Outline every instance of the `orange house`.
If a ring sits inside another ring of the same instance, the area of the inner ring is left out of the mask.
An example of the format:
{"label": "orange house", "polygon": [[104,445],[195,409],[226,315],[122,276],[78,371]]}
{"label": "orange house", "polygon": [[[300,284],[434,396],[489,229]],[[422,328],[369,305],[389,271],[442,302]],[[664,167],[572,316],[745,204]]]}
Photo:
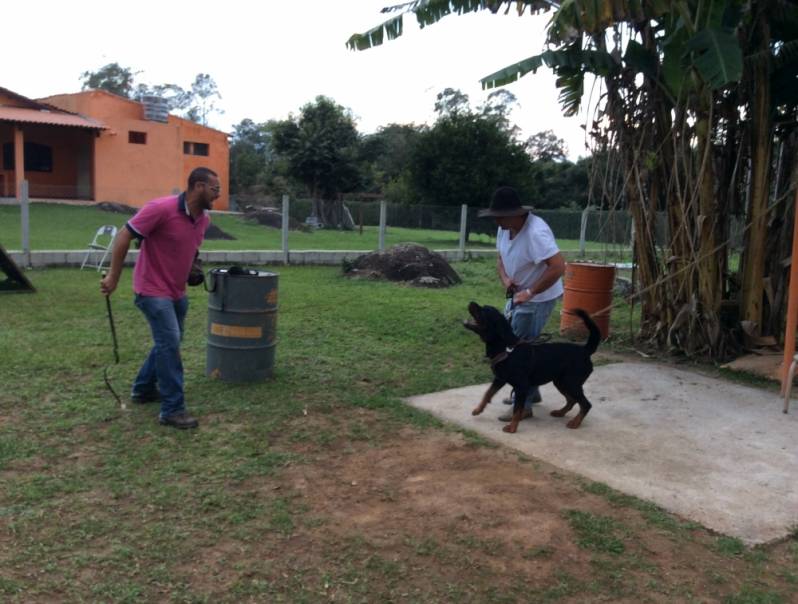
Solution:
{"label": "orange house", "polygon": [[[29,180],[30,197],[80,199],[118,202],[140,208],[147,200],[184,190],[188,176],[195,167],[205,166],[219,174],[222,190],[214,209],[228,210],[229,158],[228,134],[169,114],[156,98],[146,103],[130,100],[99,89],[32,100],[0,88],[0,148],[2,152],[0,179],[0,196],[15,195],[22,178]],[[15,169],[20,163],[24,166],[22,171]]]}

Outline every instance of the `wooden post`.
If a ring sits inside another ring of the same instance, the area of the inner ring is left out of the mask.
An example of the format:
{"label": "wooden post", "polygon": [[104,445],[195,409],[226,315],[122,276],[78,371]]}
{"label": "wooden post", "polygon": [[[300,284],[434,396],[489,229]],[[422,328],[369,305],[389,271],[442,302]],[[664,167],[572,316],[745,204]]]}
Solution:
{"label": "wooden post", "polygon": [[461,208],[460,233],[459,234],[459,258],[461,261],[465,259],[466,231],[467,225],[467,220],[468,206],[462,203]]}
{"label": "wooden post", "polygon": [[289,196],[285,193],[282,197],[282,217],[281,221],[282,239],[282,243],[283,263],[288,266],[289,262],[289,246],[288,242],[289,224]]}
{"label": "wooden post", "polygon": [[386,214],[387,216],[387,205],[385,200],[380,200],[380,218],[379,227],[378,250],[382,252],[385,248]]}
{"label": "wooden post", "polygon": [[790,271],[787,316],[784,340],[784,355],[781,369],[782,383],[782,395],[786,395],[788,371],[795,353],[795,345],[796,329],[798,325],[798,190],[796,190],[792,250],[792,259]]}
{"label": "wooden post", "polygon": [[16,126],[14,130],[14,146],[15,190],[15,195],[18,203],[21,203],[21,195],[22,185],[25,178],[24,145],[24,136],[21,127]]}
{"label": "wooden post", "polygon": [[22,246],[24,265],[28,268],[32,268],[29,235],[29,184],[27,180],[23,180],[21,184],[21,190],[19,195],[21,212]]}

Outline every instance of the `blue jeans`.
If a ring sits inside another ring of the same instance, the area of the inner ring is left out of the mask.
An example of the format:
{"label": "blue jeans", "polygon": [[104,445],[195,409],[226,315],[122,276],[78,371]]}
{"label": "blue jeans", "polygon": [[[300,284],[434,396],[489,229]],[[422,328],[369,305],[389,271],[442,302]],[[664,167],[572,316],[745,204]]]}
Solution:
{"label": "blue jeans", "polygon": [[184,329],[184,322],[188,309],[188,299],[184,297],[176,301],[166,298],[144,296],[136,294],[135,304],[147,318],[151,329],[154,345],[135,379],[132,390],[133,395],[147,394],[159,389],[161,396],[161,404],[160,417],[165,417],[185,411],[183,384],[183,369],[180,351],[180,344]]}
{"label": "blue jeans", "polygon": [[[511,326],[514,333],[520,338],[533,341],[541,333],[558,300],[556,297],[555,299],[543,302],[528,302],[511,308],[511,300],[507,301],[505,308],[505,316],[510,315]],[[540,397],[539,388],[536,386],[531,388],[525,402],[525,409],[531,409],[532,399]]]}

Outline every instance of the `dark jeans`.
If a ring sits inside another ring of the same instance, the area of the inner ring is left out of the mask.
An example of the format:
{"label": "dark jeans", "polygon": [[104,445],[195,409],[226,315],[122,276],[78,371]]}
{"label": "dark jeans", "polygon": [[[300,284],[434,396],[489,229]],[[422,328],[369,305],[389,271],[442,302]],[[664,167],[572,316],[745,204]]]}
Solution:
{"label": "dark jeans", "polygon": [[135,379],[132,390],[133,395],[147,394],[159,389],[161,396],[161,405],[160,416],[165,417],[185,411],[183,384],[183,369],[180,351],[180,344],[184,329],[184,321],[188,308],[188,299],[184,297],[176,301],[166,298],[144,296],[136,294],[135,303],[148,320],[151,329],[154,345]]}

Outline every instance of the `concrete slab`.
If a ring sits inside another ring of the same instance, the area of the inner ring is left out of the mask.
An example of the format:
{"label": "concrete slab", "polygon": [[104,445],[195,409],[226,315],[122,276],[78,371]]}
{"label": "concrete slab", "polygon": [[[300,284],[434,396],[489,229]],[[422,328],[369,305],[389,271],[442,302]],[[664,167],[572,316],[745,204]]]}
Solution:
{"label": "concrete slab", "polygon": [[565,428],[565,419],[551,417],[548,412],[561,406],[564,400],[552,385],[542,386],[543,403],[534,407],[536,417],[522,421],[515,436],[502,432],[498,416],[510,408],[500,402],[509,394],[509,386],[502,390],[481,416],[470,415],[488,385],[477,385],[408,398],[410,404],[509,447],[656,504],[672,512],[751,545],[783,538],[798,526],[798,413],[782,414],[782,401],[777,394],[655,364],[630,362],[597,367],[584,389],[594,408],[578,431]]}

